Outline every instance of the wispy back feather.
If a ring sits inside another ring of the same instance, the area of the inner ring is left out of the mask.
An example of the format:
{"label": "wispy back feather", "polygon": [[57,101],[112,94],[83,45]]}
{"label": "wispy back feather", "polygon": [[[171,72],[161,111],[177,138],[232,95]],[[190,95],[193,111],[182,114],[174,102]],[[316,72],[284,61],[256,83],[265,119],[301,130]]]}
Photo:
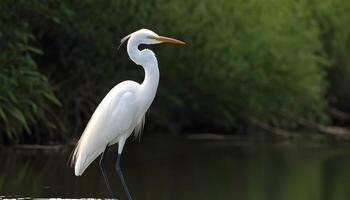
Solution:
{"label": "wispy back feather", "polygon": [[134,138],[137,139],[137,138],[140,139],[142,133],[144,128],[145,120],[145,115],[143,115],[141,119],[137,124],[135,127],[134,132]]}

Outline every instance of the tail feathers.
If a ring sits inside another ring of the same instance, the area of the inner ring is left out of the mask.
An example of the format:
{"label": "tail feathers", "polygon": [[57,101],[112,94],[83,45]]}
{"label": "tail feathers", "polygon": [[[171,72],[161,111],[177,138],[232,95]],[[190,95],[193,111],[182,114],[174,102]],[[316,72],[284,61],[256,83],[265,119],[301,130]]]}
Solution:
{"label": "tail feathers", "polygon": [[76,162],[78,153],[79,152],[79,148],[82,140],[82,137],[77,143],[74,148],[69,157],[69,158],[68,162],[69,166],[73,168]]}
{"label": "tail feathers", "polygon": [[87,145],[82,145],[83,137],[85,135],[83,135],[78,142],[75,147],[70,156],[69,160],[69,164],[73,169],[74,167],[75,175],[78,176],[82,175],[86,168],[103,152],[103,148],[97,148],[92,150],[90,149],[92,152],[92,153],[86,150],[88,149],[84,148]]}
{"label": "tail feathers", "polygon": [[94,153],[90,154],[86,154],[83,152],[78,152],[80,153],[76,155],[76,159],[74,164],[75,174],[77,176],[78,176],[82,175],[86,168],[102,153],[103,149],[97,149]]}

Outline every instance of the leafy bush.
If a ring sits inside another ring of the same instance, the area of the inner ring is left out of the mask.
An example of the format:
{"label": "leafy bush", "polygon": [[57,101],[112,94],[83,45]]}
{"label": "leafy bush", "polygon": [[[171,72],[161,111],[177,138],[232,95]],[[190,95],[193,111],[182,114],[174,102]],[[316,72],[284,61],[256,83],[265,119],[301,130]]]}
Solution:
{"label": "leafy bush", "polygon": [[48,136],[39,136],[37,131],[32,131],[34,125],[40,121],[43,126],[52,129],[56,128],[47,113],[51,104],[59,104],[53,93],[52,89],[47,78],[38,71],[36,62],[34,60],[35,55],[40,55],[44,53],[32,44],[35,42],[35,37],[31,34],[29,25],[25,20],[21,19],[21,14],[17,7],[13,6],[11,1],[1,1],[2,11],[0,15],[1,28],[0,33],[0,47],[1,51],[0,58],[0,135],[1,133],[0,141],[6,143],[10,141],[14,142],[18,142],[29,134],[30,137],[37,142],[52,137]]}
{"label": "leafy bush", "polygon": [[[326,87],[325,70],[321,65],[324,61],[321,43],[318,39],[319,31],[317,24],[313,22],[309,11],[304,4],[288,0],[280,1],[224,1],[203,1],[199,2],[179,1],[170,3],[157,11],[159,18],[164,20],[162,29],[167,32],[172,31],[186,40],[188,44],[185,49],[166,48],[159,52],[159,58],[164,66],[162,74],[166,82],[162,82],[161,88],[174,89],[164,95],[162,100],[168,108],[163,110],[171,110],[165,116],[174,115],[172,121],[183,120],[190,125],[194,121],[201,127],[210,129],[210,126],[232,128],[242,122],[255,118],[267,122],[272,122],[278,125],[291,125],[294,119],[300,117],[316,120],[324,118],[323,111],[326,104],[324,93]],[[181,112],[180,118],[175,116]],[[179,61],[174,63],[174,57]]]}
{"label": "leafy bush", "polygon": [[321,40],[329,61],[330,66],[329,71],[329,80],[330,84],[329,91],[329,96],[331,96],[331,101],[332,105],[336,106],[345,111],[350,111],[350,94],[349,90],[350,80],[350,18],[350,2],[338,0],[326,0],[318,1],[308,0],[309,8],[313,13],[313,17],[319,25],[321,29]]}

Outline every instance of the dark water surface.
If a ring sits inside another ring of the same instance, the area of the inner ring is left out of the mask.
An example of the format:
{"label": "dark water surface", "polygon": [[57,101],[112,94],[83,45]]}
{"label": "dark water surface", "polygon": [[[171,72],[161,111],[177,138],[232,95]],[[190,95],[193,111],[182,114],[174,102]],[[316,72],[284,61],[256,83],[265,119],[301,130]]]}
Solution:
{"label": "dark water surface", "polygon": [[[350,146],[342,145],[321,145],[313,143],[296,142],[264,144],[242,140],[218,141],[177,139],[171,138],[158,138],[144,137],[140,143],[129,141],[124,150],[122,165],[127,182],[135,200],[278,200],[350,200]],[[81,177],[74,177],[72,169],[67,166],[67,161],[72,147],[67,147],[56,150],[35,150],[0,147],[0,196],[43,197],[75,198],[82,197],[108,197],[96,160]],[[108,154],[108,171],[114,191],[121,200],[125,199],[122,187],[113,171],[113,162],[116,148],[114,146]]]}

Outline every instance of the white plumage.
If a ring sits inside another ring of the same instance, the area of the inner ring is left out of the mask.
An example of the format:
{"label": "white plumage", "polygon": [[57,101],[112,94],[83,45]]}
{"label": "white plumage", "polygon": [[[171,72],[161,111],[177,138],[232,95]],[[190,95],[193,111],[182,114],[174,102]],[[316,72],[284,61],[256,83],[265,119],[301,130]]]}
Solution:
{"label": "white plumage", "polygon": [[[101,102],[92,116],[73,154],[73,158],[75,159],[75,175],[80,176],[91,162],[102,153],[107,145],[111,145],[118,142],[121,147],[137,125],[142,125],[142,118],[144,117],[144,113],[137,103],[137,92],[141,85],[131,81],[126,81],[119,84],[112,89]],[[121,148],[119,153],[121,153],[122,147]]]}
{"label": "white plumage", "polygon": [[170,38],[162,37],[147,29],[142,29],[133,33],[122,39],[122,43],[129,38],[127,49],[130,58],[137,64],[142,66],[145,71],[145,78],[141,85],[133,81],[125,81],[112,88],[97,107],[86,127],[72,154],[71,163],[74,167],[76,176],[82,175],[86,168],[105,150],[106,146],[112,145],[118,142],[118,154],[121,154],[125,143],[127,139],[135,129],[135,134],[140,134],[144,123],[144,117],[147,110],[150,106],[156,94],[159,80],[159,73],[157,60],[153,52],[149,49],[139,50],[138,47],[141,44],[155,44],[165,42],[180,44],[184,44],[183,42]]}

